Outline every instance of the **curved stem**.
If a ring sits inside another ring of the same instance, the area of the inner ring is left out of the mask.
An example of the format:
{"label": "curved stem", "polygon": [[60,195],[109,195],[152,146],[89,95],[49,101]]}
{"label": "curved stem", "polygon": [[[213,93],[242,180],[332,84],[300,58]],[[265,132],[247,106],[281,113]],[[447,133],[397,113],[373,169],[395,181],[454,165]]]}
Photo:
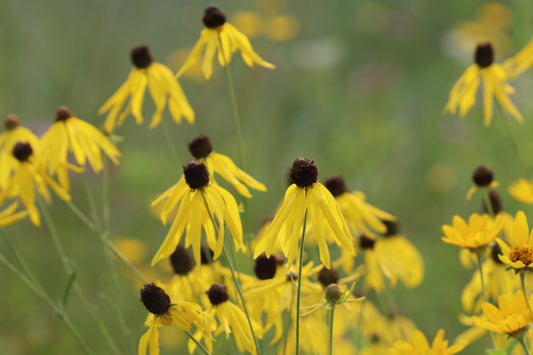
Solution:
{"label": "curved stem", "polygon": [[520,273],[521,285],[522,290],[524,294],[525,300],[526,303],[530,312],[532,312],[531,306],[529,302],[527,292],[526,283],[525,279],[526,273],[525,271],[521,271]]}
{"label": "curved stem", "polygon": [[495,105],[499,108],[500,116],[501,116],[503,121],[504,121],[504,125],[508,134],[510,142],[517,157],[525,172],[528,176],[531,176],[530,172],[520,151],[514,135],[512,131],[507,118],[500,104]]}
{"label": "curved stem", "polygon": [[329,354],[332,355],[333,355],[333,333],[334,317],[335,305],[334,303],[330,311],[329,309],[330,314],[329,325],[330,329],[329,334]]}
{"label": "curved stem", "polygon": [[481,256],[482,258],[482,253],[478,251],[478,252],[475,253],[477,257],[478,261],[478,265],[480,276],[482,291],[482,296],[484,301],[487,302],[488,302],[487,298],[483,272],[482,261]]}
{"label": "curved stem", "polygon": [[179,158],[176,147],[174,144],[170,135],[169,129],[165,119],[161,119],[161,125],[165,139],[175,164],[179,164]]}
{"label": "curved stem", "polygon": [[196,339],[194,337],[189,331],[184,331],[191,340],[201,349],[203,353],[207,355],[211,355],[207,349]]}
{"label": "curved stem", "polygon": [[522,346],[524,350],[526,355],[530,355],[530,353],[524,341],[524,337],[522,337],[519,339],[518,340]]}
{"label": "curved stem", "polygon": [[304,244],[306,228],[308,211],[306,210],[303,222],[303,227],[301,239],[299,262],[298,276],[297,297],[296,321],[296,355],[299,355],[300,336],[300,316],[301,288],[303,263]]}

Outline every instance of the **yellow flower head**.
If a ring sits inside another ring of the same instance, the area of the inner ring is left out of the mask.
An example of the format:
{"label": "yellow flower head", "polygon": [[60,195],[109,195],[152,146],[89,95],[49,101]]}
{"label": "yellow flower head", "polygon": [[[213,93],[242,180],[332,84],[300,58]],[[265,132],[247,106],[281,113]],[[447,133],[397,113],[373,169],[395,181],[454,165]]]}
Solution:
{"label": "yellow flower head", "polygon": [[205,54],[202,67],[205,78],[209,79],[212,73],[212,64],[215,53],[218,49],[218,60],[221,66],[226,66],[230,61],[233,53],[239,50],[243,59],[247,65],[251,67],[254,63],[271,69],[275,69],[274,65],[264,60],[254,51],[248,38],[231,24],[227,23],[225,14],[216,6],[208,6],[205,10],[204,15],[202,20],[206,28],[202,30],[200,38],[194,47],[191,53],[176,76],[179,77],[199,60],[205,48]]}
{"label": "yellow flower head", "polygon": [[27,211],[15,212],[17,209],[19,204],[18,202],[14,202],[3,211],[0,212],[0,227],[4,227],[14,223],[20,220],[29,214]]}
{"label": "yellow flower head", "polygon": [[519,211],[516,215],[513,223],[510,237],[511,241],[510,245],[498,237],[496,240],[500,247],[502,254],[498,255],[502,262],[518,271],[533,267],[533,231],[530,233],[526,217],[523,211]]}
{"label": "yellow flower head", "polygon": [[202,311],[201,307],[196,303],[172,300],[162,285],[152,283],[144,286],[140,291],[141,297],[141,301],[149,312],[151,313],[146,321],[146,325],[150,327],[140,340],[138,350],[138,355],[146,355],[148,348],[151,355],[155,355],[159,354],[159,334],[158,327],[175,325],[180,329],[184,331],[190,331],[192,323],[196,326],[198,331],[203,333],[206,340],[206,344],[211,348],[211,332],[215,329],[216,324],[213,318],[208,314]]}
{"label": "yellow flower head", "polygon": [[32,146],[34,151],[38,151],[39,143],[39,139],[29,130],[21,126],[19,118],[15,115],[11,114],[11,115],[6,116],[4,123],[6,129],[0,136],[0,189],[4,189],[6,186],[13,172],[18,165],[18,161],[12,154],[14,145],[18,142],[27,142]]}
{"label": "yellow flower head", "polygon": [[326,236],[333,236],[337,244],[348,250],[355,255],[351,236],[340,209],[331,193],[318,180],[318,170],[310,159],[300,157],[294,161],[290,173],[292,183],[287,190],[283,201],[265,235],[258,243],[255,249],[254,258],[256,258],[264,252],[269,258],[276,246],[276,242],[280,246],[290,265],[293,263],[303,226],[304,219],[306,215],[312,223],[319,248],[321,262],[330,269],[330,258]]}
{"label": "yellow flower head", "polygon": [[522,178],[515,182],[508,188],[508,192],[517,200],[524,203],[533,204],[533,180],[527,180]]}
{"label": "yellow flower head", "polygon": [[449,99],[444,109],[444,113],[448,112],[455,115],[459,108],[459,116],[464,117],[469,111],[475,103],[477,89],[481,80],[483,81],[483,92],[484,122],[485,126],[490,126],[491,121],[493,114],[493,98],[495,97],[504,109],[522,123],[523,118],[507,95],[514,93],[514,89],[507,84],[508,75],[500,64],[494,63],[494,53],[491,43],[483,43],[476,46],[475,57],[475,63],[466,69],[464,73],[454,85],[450,92]]}
{"label": "yellow flower head", "polygon": [[437,333],[433,341],[431,347],[426,338],[422,332],[418,330],[413,331],[411,335],[411,342],[409,343],[402,341],[396,341],[393,348],[388,349],[387,355],[452,355],[461,351],[468,343],[464,341],[459,342],[448,347],[448,341],[444,339],[444,330],[440,329]]}
{"label": "yellow flower head", "polygon": [[113,143],[100,131],[90,124],[74,116],[66,106],[61,106],[57,111],[55,122],[41,138],[41,147],[36,159],[38,164],[44,164],[49,174],[52,175],[57,173],[60,183],[67,191],[69,187],[67,168],[79,172],[84,171],[67,163],[68,152],[71,152],[77,164],[83,167],[88,161],[95,173],[100,172],[103,168],[102,150],[108,156],[113,163],[118,164],[118,159],[121,155]]}
{"label": "yellow flower head", "polygon": [[505,333],[510,335],[519,332],[527,327],[533,316],[529,308],[533,305],[533,294],[527,302],[524,293],[520,290],[513,295],[512,299],[506,295],[499,296],[498,301],[498,308],[490,303],[486,302],[482,305],[484,319],[476,316],[472,317],[473,321],[475,325],[498,333]]}
{"label": "yellow flower head", "polygon": [[[106,102],[99,110],[99,114],[103,114],[109,111],[104,124],[104,129],[107,133],[111,133],[116,125],[121,125],[126,117],[130,113],[135,117],[137,124],[143,123],[142,108],[146,88],[147,86],[154,102],[156,111],[152,117],[149,129],[155,128],[162,120],[162,113],[168,100],[169,111],[175,122],[180,124],[182,116],[190,123],[194,123],[194,114],[182,89],[169,68],[162,64],[154,62],[150,49],[145,45],[140,45],[133,48],[131,52],[131,59],[135,67],[130,73],[126,81]],[[128,98],[130,98],[126,109],[118,116]]]}
{"label": "yellow flower head", "polygon": [[162,220],[166,223],[166,217],[170,211],[166,211],[177,204],[179,205],[175,219],[162,245],[152,260],[152,266],[160,260],[169,256],[174,252],[185,231],[185,248],[192,244],[194,257],[197,265],[201,265],[201,232],[203,227],[207,240],[207,244],[214,252],[214,259],[218,258],[222,251],[224,236],[224,222],[231,233],[237,250],[245,250],[242,238],[242,227],[237,204],[233,196],[215,183],[210,183],[209,174],[205,165],[197,161],[191,161],[184,166],[184,175],[177,184],[173,186],[152,202],[152,206],[165,202],[161,215]]}
{"label": "yellow flower head", "polygon": [[[231,332],[238,348],[241,352],[245,350],[252,354],[257,354],[257,350],[255,346],[251,330],[248,324],[248,321],[245,314],[241,308],[229,301],[229,296],[225,285],[214,283],[207,292],[209,300],[212,305],[211,312],[214,313],[220,322],[220,327],[215,334],[218,334],[223,330],[228,338]],[[262,338],[263,332],[262,326],[256,320],[251,320],[254,333],[257,338]]]}
{"label": "yellow flower head", "polygon": [[514,78],[516,77],[533,66],[533,37],[524,48],[519,51],[514,57],[509,59],[503,63],[504,68],[507,70],[509,78]]}
{"label": "yellow flower head", "polygon": [[484,165],[479,165],[475,170],[472,176],[472,181],[473,179],[474,184],[468,191],[466,196],[466,200],[470,201],[473,195],[477,190],[478,187],[483,189],[484,188],[494,188],[500,185],[498,182],[494,180],[494,176],[492,170]]}
{"label": "yellow flower head", "polygon": [[224,155],[214,152],[212,145],[208,137],[204,135],[200,135],[190,142],[188,144],[189,150],[196,160],[200,161],[206,164],[210,175],[210,179],[214,179],[214,172],[218,173],[221,177],[233,185],[236,190],[242,195],[248,198],[252,197],[249,191],[245,185],[260,191],[266,191],[266,187],[242,170],[238,168],[230,158]]}
{"label": "yellow flower head", "polygon": [[0,192],[0,205],[4,202],[6,198],[14,198],[19,197],[27,210],[31,221],[35,225],[40,227],[40,216],[37,208],[35,204],[36,197],[35,192],[35,188],[43,197],[47,203],[50,203],[50,194],[47,185],[51,187],[61,199],[69,201],[71,198],[67,191],[57,184],[52,178],[48,176],[44,169],[34,164],[32,144],[19,142],[14,145],[12,154],[17,159],[17,165],[5,189]]}
{"label": "yellow flower head", "polygon": [[385,233],[387,229],[383,221],[395,221],[396,217],[377,208],[369,204],[365,201],[366,197],[362,192],[356,191],[349,193],[343,178],[339,175],[328,178],[324,184],[335,198],[350,229],[355,234],[365,234],[374,237],[375,235],[374,231],[381,233]]}
{"label": "yellow flower head", "polygon": [[486,247],[489,243],[493,242],[503,227],[503,217],[500,213],[494,220],[487,214],[481,215],[481,216],[475,213],[469,217],[468,224],[460,217],[456,215],[453,218],[452,225],[446,225],[442,226],[442,230],[445,235],[442,240],[447,243],[452,244],[475,251],[477,249]]}

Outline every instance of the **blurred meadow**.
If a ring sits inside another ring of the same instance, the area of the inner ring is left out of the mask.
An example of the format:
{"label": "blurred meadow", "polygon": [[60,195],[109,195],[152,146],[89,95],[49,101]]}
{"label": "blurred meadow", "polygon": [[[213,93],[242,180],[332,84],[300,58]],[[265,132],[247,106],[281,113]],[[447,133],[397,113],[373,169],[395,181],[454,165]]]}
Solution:
{"label": "blurred meadow", "polygon": [[[481,40],[492,40],[498,62],[515,54],[533,35],[533,2],[525,0],[495,2],[450,0],[315,1],[254,0],[217,2],[234,25],[250,37],[256,51],[278,68],[247,67],[238,54],[231,62],[244,139],[244,169],[268,187],[268,193],[255,191],[247,203],[246,233],[257,233],[263,219],[273,214],[286,189],[288,167],[297,156],[309,157],[318,165],[320,182],[334,174],[343,174],[349,189],[363,191],[370,203],[399,217],[401,231],[420,251],[425,261],[425,280],[413,291],[399,285],[392,290],[399,312],[411,318],[430,339],[442,327],[450,340],[466,329],[456,318],[461,311],[460,293],[472,275],[459,264],[458,248],[441,242],[441,225],[450,223],[454,214],[467,218],[470,213],[482,211],[478,194],[468,203],[464,196],[472,184],[470,175],[480,163],[493,168],[505,210],[513,216],[518,209],[532,210],[511,198],[505,188],[523,174],[497,110],[490,128],[484,128],[482,107],[478,103],[465,119],[442,114],[451,87],[472,60],[474,46]],[[149,44],[155,59],[177,72],[199,36],[203,9],[209,2],[156,0],[29,1],[0,0],[0,116],[16,112],[24,125],[40,135],[54,120],[56,108],[66,104],[75,115],[99,127],[106,117],[96,113],[99,107],[122,84],[131,69],[129,51],[135,44]],[[144,100],[145,122],[139,127],[131,116],[114,132],[124,139],[117,145],[123,155],[118,166],[111,166],[111,239],[133,239],[145,245],[136,250],[139,264],[150,274],[149,262],[168,231],[149,210],[150,202],[180,178],[183,166],[191,157],[185,144],[201,133],[209,136],[216,151],[239,160],[231,106],[222,68],[215,64],[213,77],[207,82],[196,67],[179,80],[196,114],[196,123],[177,125],[164,113],[181,161],[176,165],[163,138],[161,126],[149,131],[148,122],[154,109],[151,100]],[[139,301],[139,285],[119,263],[123,286],[121,293],[113,285],[100,240],[55,196],[51,209],[69,256],[75,263],[78,279],[124,353],[135,353],[147,311]],[[3,265],[0,270],[0,353],[9,355],[82,353],[78,345],[55,314]],[[5,229],[54,300],[61,298],[68,279],[46,229],[34,227],[27,219]],[[517,90],[512,99],[525,118],[523,125],[511,120],[511,127],[530,167],[532,163],[533,72],[511,83]],[[99,354],[110,352],[94,321],[73,295],[68,302],[69,315]],[[117,336],[119,324],[106,297],[125,311],[131,337]],[[71,195],[77,204],[87,209],[85,194],[77,176],[73,175]],[[187,340],[162,335],[162,354],[172,353]],[[101,176],[89,175],[89,184],[97,203],[101,204]],[[480,353],[489,336],[466,349],[465,353]],[[159,264],[154,271],[168,279],[170,270]],[[250,273],[252,264],[245,260],[241,267]],[[231,184],[220,183],[234,194]]]}

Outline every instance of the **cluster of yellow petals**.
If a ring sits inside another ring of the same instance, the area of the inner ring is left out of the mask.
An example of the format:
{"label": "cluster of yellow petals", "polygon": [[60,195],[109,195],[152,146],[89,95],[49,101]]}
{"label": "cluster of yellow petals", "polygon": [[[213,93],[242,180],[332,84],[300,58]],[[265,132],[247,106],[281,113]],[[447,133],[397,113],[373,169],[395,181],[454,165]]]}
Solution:
{"label": "cluster of yellow petals", "polygon": [[469,217],[468,224],[459,216],[453,216],[452,225],[446,225],[442,226],[442,230],[445,235],[442,239],[444,242],[473,250],[485,247],[496,239],[497,236],[503,227],[503,223],[504,221],[502,215],[499,215],[494,219],[487,214],[481,215],[474,213]]}
{"label": "cluster of yellow petals", "polygon": [[454,344],[450,346],[448,341],[444,339],[444,330],[440,329],[437,333],[430,347],[427,339],[423,333],[418,330],[413,331],[411,335],[411,342],[399,341],[395,343],[393,348],[388,349],[387,355],[452,355],[461,351],[468,343],[465,341]]}
{"label": "cluster of yellow petals", "polygon": [[499,256],[500,260],[505,264],[515,269],[524,269],[533,267],[533,231],[530,232],[526,217],[523,211],[519,211],[516,215],[511,230],[510,243],[508,244],[503,240],[499,238],[496,240],[501,249],[502,252]]}
{"label": "cluster of yellow petals", "polygon": [[517,200],[524,203],[533,204],[533,180],[527,180],[522,178],[518,180],[518,181],[514,183],[508,188],[508,192]]}

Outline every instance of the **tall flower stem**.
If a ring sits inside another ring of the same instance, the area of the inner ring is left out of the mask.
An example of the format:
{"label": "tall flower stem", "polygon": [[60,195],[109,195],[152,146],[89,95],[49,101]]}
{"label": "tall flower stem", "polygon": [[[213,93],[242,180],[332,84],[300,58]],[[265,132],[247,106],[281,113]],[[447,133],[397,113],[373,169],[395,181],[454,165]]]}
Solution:
{"label": "tall flower stem", "polygon": [[170,135],[169,127],[168,126],[165,119],[161,119],[161,125],[163,133],[173,160],[174,160],[174,163],[178,164],[179,162],[179,158],[176,147]]}
{"label": "tall flower stem", "polygon": [[306,210],[303,222],[303,229],[302,231],[299,260],[298,276],[297,297],[296,322],[296,355],[299,355],[300,339],[300,319],[301,297],[301,288],[303,263],[304,245],[308,211]]}
{"label": "tall flower stem", "polygon": [[484,279],[483,269],[482,262],[482,252],[480,251],[475,252],[476,257],[477,256],[479,272],[480,274],[480,278],[482,291],[482,295],[484,302],[488,302],[486,293],[486,289]]}
{"label": "tall flower stem", "polygon": [[288,334],[288,329],[290,329],[291,325],[291,319],[292,319],[291,315],[293,307],[294,295],[294,289],[292,289],[291,294],[290,302],[288,311],[287,320],[287,324],[285,329],[287,329],[283,337],[283,355],[286,355],[287,346]]}
{"label": "tall flower stem", "polygon": [[522,346],[524,350],[526,355],[530,355],[530,353],[524,341],[524,336],[523,336],[519,338],[517,338],[517,339]]}
{"label": "tall flower stem", "polygon": [[525,301],[527,305],[530,312],[532,312],[531,306],[528,300],[528,296],[527,292],[525,276],[526,276],[526,272],[525,271],[521,271],[520,274],[521,286],[525,299]]}
{"label": "tall flower stem", "polygon": [[189,331],[184,331],[191,340],[200,348],[203,353],[207,355],[211,355],[207,349],[195,338],[194,337]]}
{"label": "tall flower stem", "polygon": [[333,332],[334,320],[335,304],[333,304],[331,309],[329,311],[329,354],[332,355],[333,355]]}
{"label": "tall flower stem", "polygon": [[510,141],[514,151],[527,176],[531,176],[531,173],[527,165],[523,156],[520,152],[516,139],[513,133],[507,118],[503,111],[503,110],[500,104],[496,105],[499,109],[500,115],[501,116],[504,123],[505,128],[508,134],[509,138]]}

